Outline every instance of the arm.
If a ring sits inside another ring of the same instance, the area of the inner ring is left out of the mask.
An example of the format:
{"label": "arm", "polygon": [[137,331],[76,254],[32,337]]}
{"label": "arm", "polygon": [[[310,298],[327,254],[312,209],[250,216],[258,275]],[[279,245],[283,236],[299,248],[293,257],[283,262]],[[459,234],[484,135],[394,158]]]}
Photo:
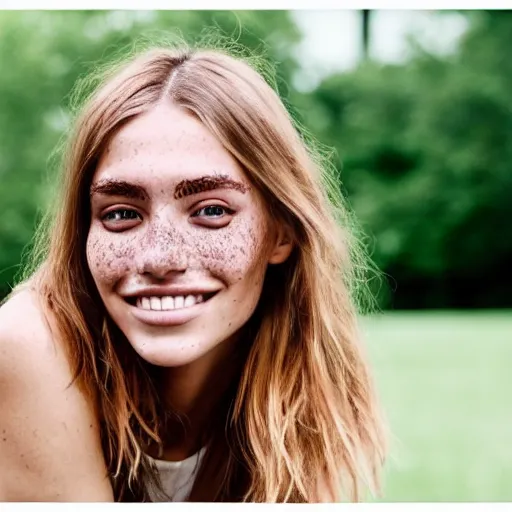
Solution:
{"label": "arm", "polygon": [[69,386],[72,377],[71,370],[62,346],[52,337],[37,303],[30,293],[24,291],[13,297],[0,309],[0,501],[112,501],[113,497],[101,448],[98,421],[91,406],[76,386]]}

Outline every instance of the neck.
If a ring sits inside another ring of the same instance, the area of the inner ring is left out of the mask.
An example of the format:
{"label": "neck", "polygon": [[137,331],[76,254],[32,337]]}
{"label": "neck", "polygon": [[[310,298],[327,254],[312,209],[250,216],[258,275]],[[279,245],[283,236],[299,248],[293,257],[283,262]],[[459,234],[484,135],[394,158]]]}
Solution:
{"label": "neck", "polygon": [[157,383],[162,403],[171,413],[166,424],[166,430],[162,438],[164,449],[163,458],[167,460],[182,460],[197,452],[202,446],[207,429],[211,426],[213,418],[218,419],[220,414],[225,414],[222,408],[223,399],[230,386],[239,374],[241,367],[241,360],[235,353],[234,348],[235,344],[234,340],[227,340],[213,351],[207,354],[200,359],[184,366],[158,369]]}

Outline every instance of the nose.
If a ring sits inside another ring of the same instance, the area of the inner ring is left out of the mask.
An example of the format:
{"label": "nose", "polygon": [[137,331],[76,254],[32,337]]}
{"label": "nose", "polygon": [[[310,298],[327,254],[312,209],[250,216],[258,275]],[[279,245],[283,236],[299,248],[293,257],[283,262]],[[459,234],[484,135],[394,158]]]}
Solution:
{"label": "nose", "polygon": [[163,279],[172,274],[185,272],[188,266],[188,262],[190,250],[186,243],[185,238],[174,230],[168,231],[157,233],[148,233],[146,237],[142,240],[137,264],[138,273],[144,275],[154,277],[158,279]]}
{"label": "nose", "polygon": [[142,264],[139,268],[139,273],[143,275],[150,276],[161,280],[167,278],[170,274],[185,273],[187,266],[183,259],[177,260],[173,257],[172,259],[161,254],[155,255],[153,251],[148,251],[147,255],[144,258]]}

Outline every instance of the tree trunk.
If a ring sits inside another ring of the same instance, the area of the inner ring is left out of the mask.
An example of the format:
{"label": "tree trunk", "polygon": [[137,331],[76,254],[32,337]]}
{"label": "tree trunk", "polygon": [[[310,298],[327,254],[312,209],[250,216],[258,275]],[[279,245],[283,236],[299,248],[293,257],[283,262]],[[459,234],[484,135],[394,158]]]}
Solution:
{"label": "tree trunk", "polygon": [[370,27],[370,16],[371,10],[362,10],[362,54],[363,60],[367,60],[369,57]]}

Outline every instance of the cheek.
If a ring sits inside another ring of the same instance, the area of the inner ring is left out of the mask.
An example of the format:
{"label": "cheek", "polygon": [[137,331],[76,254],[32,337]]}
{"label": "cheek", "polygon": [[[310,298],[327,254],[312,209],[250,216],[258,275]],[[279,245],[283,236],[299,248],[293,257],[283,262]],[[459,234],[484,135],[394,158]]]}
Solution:
{"label": "cheek", "polygon": [[87,241],[87,260],[92,275],[98,287],[114,286],[116,282],[129,274],[138,274],[137,267],[145,268],[146,264],[168,267],[168,271],[175,267],[176,263],[185,259],[188,269],[196,268],[208,272],[229,284],[234,284],[245,279],[256,280],[255,285],[261,281],[267,265],[266,241],[267,237],[266,225],[256,214],[246,219],[240,219],[227,227],[217,230],[200,230],[187,228],[183,231],[172,228],[165,229],[161,226],[155,226],[141,235],[114,235],[92,225]]}
{"label": "cheek", "polygon": [[134,259],[135,253],[134,246],[134,240],[126,239],[117,241],[113,241],[112,236],[91,228],[87,241],[86,254],[87,252],[87,260],[92,276],[99,287],[112,285],[124,275],[130,272]]}
{"label": "cheek", "polygon": [[256,270],[263,265],[266,269],[266,261],[264,247],[266,232],[263,224],[254,218],[233,223],[228,228],[205,233],[202,237],[197,239],[197,246],[198,256],[204,264],[214,273],[219,273],[229,277],[229,281],[239,281]]}

